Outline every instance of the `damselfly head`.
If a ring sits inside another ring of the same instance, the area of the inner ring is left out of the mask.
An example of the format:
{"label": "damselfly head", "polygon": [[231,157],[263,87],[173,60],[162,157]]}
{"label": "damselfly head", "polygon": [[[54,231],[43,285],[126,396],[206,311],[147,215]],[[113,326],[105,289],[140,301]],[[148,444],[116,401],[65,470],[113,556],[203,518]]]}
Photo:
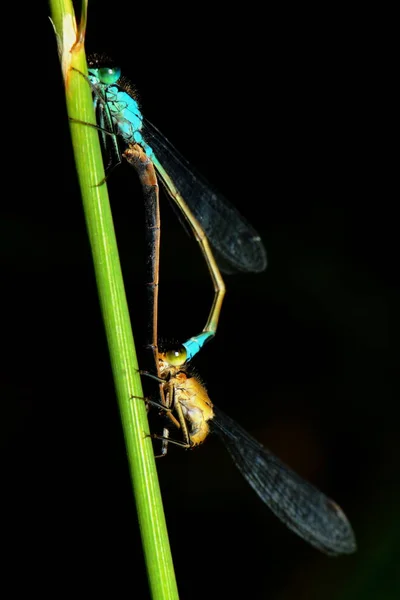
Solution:
{"label": "damselfly head", "polygon": [[108,86],[116,86],[121,90],[123,90],[137,102],[138,106],[140,105],[138,94],[134,86],[125,76],[121,75],[121,67],[116,64],[107,54],[90,54],[87,60],[89,69],[89,77],[92,84],[97,85],[101,87],[108,88]]}
{"label": "damselfly head", "polygon": [[99,84],[106,85],[106,86],[115,84],[121,77],[121,68],[115,65],[111,59],[108,56],[99,54],[94,54],[89,56],[88,63],[89,70],[91,75],[97,78]]}

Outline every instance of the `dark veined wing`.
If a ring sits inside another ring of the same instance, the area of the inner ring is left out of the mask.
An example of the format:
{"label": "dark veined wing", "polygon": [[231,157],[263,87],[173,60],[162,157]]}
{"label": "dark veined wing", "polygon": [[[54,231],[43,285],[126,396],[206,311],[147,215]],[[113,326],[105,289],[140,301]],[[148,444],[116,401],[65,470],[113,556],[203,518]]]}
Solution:
{"label": "dark veined wing", "polygon": [[216,252],[216,259],[222,271],[229,272],[235,271],[254,272],[260,272],[266,269],[267,263],[266,252],[261,239],[256,231],[224,197],[216,193],[201,175],[197,174],[189,164],[163,135],[148,120],[144,119],[142,132],[144,140],[154,151],[154,163],[169,194],[173,198],[168,181],[164,174],[167,174],[195,217],[199,222],[213,248]]}
{"label": "dark veined wing", "polygon": [[239,470],[251,486],[272,511],[291,529],[301,537],[319,550],[330,555],[353,553],[356,549],[355,537],[350,524],[340,507],[316,488],[304,480],[259,443],[233,420],[214,406],[215,417],[210,423],[211,428],[221,437]]}
{"label": "dark veined wing", "polygon": [[92,86],[92,95],[93,95],[96,120],[99,127],[99,135],[101,140],[101,144],[103,159],[108,176],[111,169],[121,162],[121,158],[116,135],[112,135],[117,133],[112,118],[111,113],[100,87]]}

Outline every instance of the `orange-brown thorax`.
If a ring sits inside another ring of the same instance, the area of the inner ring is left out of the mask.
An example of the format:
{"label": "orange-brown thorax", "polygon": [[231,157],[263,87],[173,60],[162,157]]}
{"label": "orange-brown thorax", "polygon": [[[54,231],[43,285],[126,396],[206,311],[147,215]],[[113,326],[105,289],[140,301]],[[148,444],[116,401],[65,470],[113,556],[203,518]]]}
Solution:
{"label": "orange-brown thorax", "polygon": [[187,374],[184,365],[177,366],[173,366],[165,360],[165,354],[159,353],[160,365],[160,373],[162,378],[166,380],[163,386],[166,404],[170,408],[177,414],[178,420],[181,413],[188,427],[188,435],[191,447],[197,445],[204,441],[209,432],[209,428],[208,421],[214,417],[213,406],[211,401],[204,387],[196,377]]}

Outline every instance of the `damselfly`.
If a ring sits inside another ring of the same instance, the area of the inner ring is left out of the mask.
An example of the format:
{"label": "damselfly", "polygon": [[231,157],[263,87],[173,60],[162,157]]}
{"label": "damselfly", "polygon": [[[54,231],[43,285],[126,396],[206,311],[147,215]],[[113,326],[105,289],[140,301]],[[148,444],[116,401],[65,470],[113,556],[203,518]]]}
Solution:
{"label": "damselfly", "polygon": [[163,436],[151,435],[168,443],[176,443],[187,448],[195,447],[205,440],[210,431],[216,433],[222,440],[239,470],[264,503],[291,529],[310,544],[326,554],[333,555],[353,553],[356,549],[355,537],[350,524],[344,513],[336,503],[298,475],[258,442],[232,419],[226,415],[212,403],[205,389],[196,376],[191,374],[187,362],[187,353],[184,346],[175,350],[159,353],[159,371],[165,405],[160,407],[182,432],[182,441],[175,441]]}
{"label": "damselfly", "polygon": [[[131,148],[135,157],[138,144],[154,165],[167,192],[179,209],[179,214],[189,226],[199,243],[212,278],[215,294],[213,304],[206,324],[201,334],[193,337],[185,343],[189,358],[193,357],[207,340],[215,335],[225,290],[225,286],[219,269],[228,272],[240,271],[255,272],[262,272],[267,266],[266,254],[261,238],[253,228],[225,198],[215,192],[206,181],[191,168],[189,164],[154,126],[142,116],[136,96],[131,85],[121,75],[120,69],[112,66],[102,55],[95,55],[89,58],[89,78],[92,88],[98,124],[104,145],[117,163],[122,161],[118,141],[124,145],[123,156],[131,163]],[[156,267],[152,268],[155,276]],[[109,136],[110,131],[116,135]]]}

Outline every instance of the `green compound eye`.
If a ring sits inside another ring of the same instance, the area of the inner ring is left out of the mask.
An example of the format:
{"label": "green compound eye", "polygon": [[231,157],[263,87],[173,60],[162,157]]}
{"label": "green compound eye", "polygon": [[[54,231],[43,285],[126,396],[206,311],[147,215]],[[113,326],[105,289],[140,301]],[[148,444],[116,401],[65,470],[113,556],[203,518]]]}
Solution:
{"label": "green compound eye", "polygon": [[113,84],[117,82],[121,75],[121,70],[118,66],[113,68],[98,68],[98,76],[101,83],[109,85],[109,84]]}
{"label": "green compound eye", "polygon": [[186,361],[187,357],[187,350],[182,346],[177,349],[169,350],[165,353],[165,357],[168,363],[172,366],[179,366],[183,365]]}

